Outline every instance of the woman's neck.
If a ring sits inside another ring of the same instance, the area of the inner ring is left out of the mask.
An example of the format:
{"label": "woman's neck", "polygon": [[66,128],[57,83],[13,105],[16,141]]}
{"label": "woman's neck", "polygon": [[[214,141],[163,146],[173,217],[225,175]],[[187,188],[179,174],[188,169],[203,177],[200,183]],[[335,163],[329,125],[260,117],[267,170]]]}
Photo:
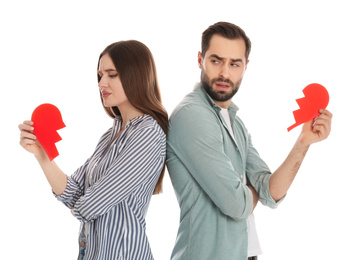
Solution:
{"label": "woman's neck", "polygon": [[123,124],[122,123],[124,129],[125,127],[125,126],[131,119],[144,115],[144,113],[134,107],[130,104],[128,104],[128,105],[120,107],[118,107],[119,110],[122,118]]}

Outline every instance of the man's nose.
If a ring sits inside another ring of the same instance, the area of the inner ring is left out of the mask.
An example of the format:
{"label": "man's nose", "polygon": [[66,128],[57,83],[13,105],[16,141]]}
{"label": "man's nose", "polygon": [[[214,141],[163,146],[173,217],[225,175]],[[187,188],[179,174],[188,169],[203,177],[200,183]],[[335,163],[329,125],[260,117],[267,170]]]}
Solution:
{"label": "man's nose", "polygon": [[229,64],[222,64],[222,65],[220,73],[220,77],[224,78],[229,79],[230,76],[229,71]]}

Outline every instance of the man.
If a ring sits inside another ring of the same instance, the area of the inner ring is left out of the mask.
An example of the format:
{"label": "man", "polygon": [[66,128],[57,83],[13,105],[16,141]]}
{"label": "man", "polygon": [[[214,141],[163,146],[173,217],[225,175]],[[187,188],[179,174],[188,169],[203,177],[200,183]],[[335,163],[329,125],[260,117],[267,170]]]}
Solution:
{"label": "man", "polygon": [[258,201],[274,209],[281,202],[292,182],[311,144],[326,139],[330,133],[332,114],[326,110],[320,110],[320,115],[314,120],[303,125],[301,134],[283,164],[272,174],[252,145],[250,135],[240,119],[236,115],[238,108],[231,100],[238,90],[247,68],[251,42],[242,29],[230,23],[220,22],[209,27],[202,35],[202,51],[198,55],[198,63],[201,70],[201,81],[191,93],[186,96],[173,112],[170,119],[167,147],[167,165],[180,207],[180,224],[174,249],[172,255],[173,260],[183,259],[197,260],[254,259],[261,253],[252,213]]}

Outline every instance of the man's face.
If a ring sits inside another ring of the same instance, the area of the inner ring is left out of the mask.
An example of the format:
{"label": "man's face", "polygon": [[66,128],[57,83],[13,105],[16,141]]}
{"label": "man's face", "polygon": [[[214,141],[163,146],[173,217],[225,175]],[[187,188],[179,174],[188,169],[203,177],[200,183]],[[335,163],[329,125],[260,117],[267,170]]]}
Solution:
{"label": "man's face", "polygon": [[235,39],[233,40],[225,38],[216,34],[212,36],[209,47],[204,56],[199,52],[198,56],[199,66],[201,69],[201,81],[206,91],[215,102],[218,105],[223,108],[228,108],[232,98],[239,88],[249,61],[247,63],[245,56],[245,51],[246,49],[244,39]]}

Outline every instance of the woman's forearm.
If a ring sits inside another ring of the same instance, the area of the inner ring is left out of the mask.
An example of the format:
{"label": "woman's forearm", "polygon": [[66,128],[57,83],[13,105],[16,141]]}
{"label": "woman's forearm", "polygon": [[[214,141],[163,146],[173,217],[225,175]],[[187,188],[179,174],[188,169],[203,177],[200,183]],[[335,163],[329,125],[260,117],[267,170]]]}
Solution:
{"label": "woman's forearm", "polygon": [[50,161],[46,154],[44,153],[40,153],[42,154],[35,155],[35,156],[39,163],[53,191],[56,195],[61,195],[64,191],[66,189],[67,183],[67,177],[64,173],[57,165],[54,161]]}

